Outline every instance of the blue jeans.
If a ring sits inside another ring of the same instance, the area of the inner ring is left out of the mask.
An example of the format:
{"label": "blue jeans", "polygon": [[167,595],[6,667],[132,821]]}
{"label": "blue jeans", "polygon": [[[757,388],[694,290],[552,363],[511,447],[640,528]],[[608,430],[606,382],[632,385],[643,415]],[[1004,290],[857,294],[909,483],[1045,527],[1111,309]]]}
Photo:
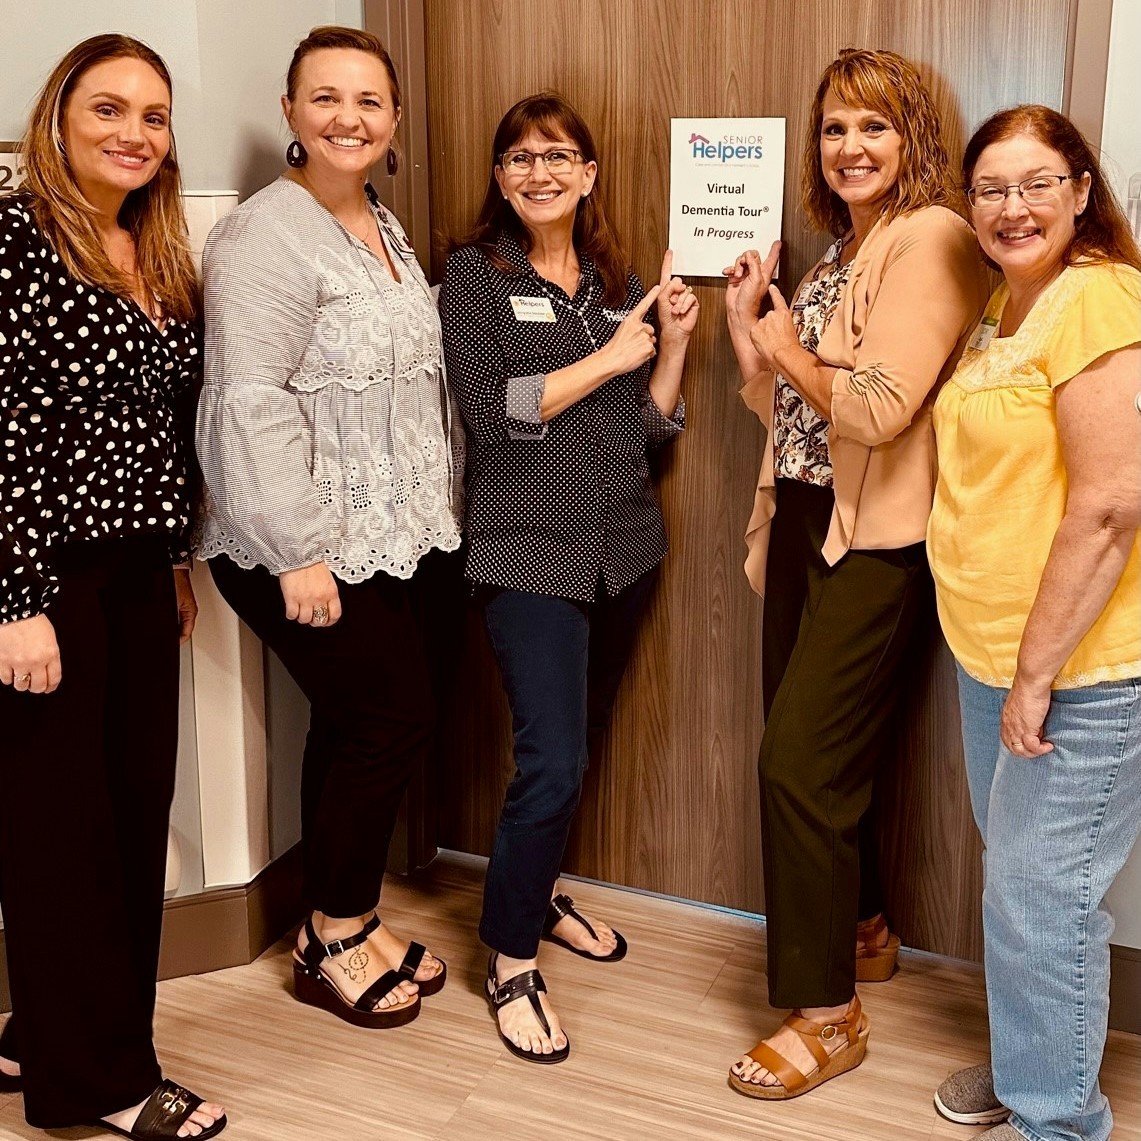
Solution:
{"label": "blue jeans", "polygon": [[515,775],[508,789],[486,875],[480,936],[484,943],[511,958],[534,958],[577,805],[590,750],[605,728],[656,573],[652,570],[615,596],[583,602],[510,589],[490,590],[484,617],[513,714]]}
{"label": "blue jeans", "polygon": [[999,743],[1000,715],[1008,690],[983,685],[958,669],[964,743],[972,807],[985,847],[983,910],[986,976],[995,1092],[1012,1113],[1010,1124],[1032,1141],[1107,1140],[1111,1135],[1113,1115],[1097,1081],[1107,1033],[1111,921],[1103,899],[1130,853],[1141,826],[1141,678],[1053,693],[1045,729],[1054,751],[1033,759],[1015,757]]}

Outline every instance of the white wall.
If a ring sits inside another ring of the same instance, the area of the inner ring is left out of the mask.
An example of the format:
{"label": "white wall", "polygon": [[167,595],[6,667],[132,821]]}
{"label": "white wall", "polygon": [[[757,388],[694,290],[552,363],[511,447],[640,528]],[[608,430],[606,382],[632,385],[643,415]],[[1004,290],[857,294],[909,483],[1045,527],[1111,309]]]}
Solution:
{"label": "white wall", "polygon": [[[1138,67],[1137,51],[1141,41],[1141,0],[1113,0],[1109,61],[1102,138],[1102,149],[1108,177],[1114,178],[1121,200],[1126,202],[1129,182],[1135,176],[1141,179],[1141,71]],[[1113,939],[1116,944],[1141,949],[1141,844],[1113,885],[1108,902],[1117,923]],[[1141,209],[1140,202],[1133,209]]]}
{"label": "white wall", "polygon": [[0,0],[0,139],[16,139],[21,134],[28,106],[56,59],[73,43],[98,32],[121,31],[144,40],[164,57],[175,82],[174,125],[187,190],[239,189],[246,196],[280,172],[286,135],[281,126],[279,101],[290,56],[298,40],[315,24],[338,22],[361,26],[361,0],[106,0],[102,4],[84,0]]}

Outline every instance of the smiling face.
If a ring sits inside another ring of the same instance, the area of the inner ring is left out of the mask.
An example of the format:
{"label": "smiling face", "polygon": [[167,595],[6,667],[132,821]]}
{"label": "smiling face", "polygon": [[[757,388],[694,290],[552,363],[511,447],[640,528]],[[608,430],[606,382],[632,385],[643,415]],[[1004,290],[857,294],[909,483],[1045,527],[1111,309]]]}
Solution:
{"label": "smiling face", "polygon": [[[577,158],[567,173],[551,174],[544,161],[535,161],[530,170],[522,173],[506,170],[500,165],[495,166],[495,176],[501,192],[526,228],[533,233],[564,230],[572,233],[579,202],[592,190],[597,172],[597,163]],[[532,129],[522,138],[512,143],[506,151],[526,151],[540,155],[553,150],[575,151],[582,148],[568,137],[548,138]]]}
{"label": "smiling face", "polygon": [[[1043,201],[1028,205],[1017,191],[1009,192],[1000,206],[973,208],[970,216],[983,252],[1000,267],[1009,281],[1034,283],[1049,280],[1060,272],[1074,235],[1076,218],[1086,209],[1090,186],[1090,174],[1081,171],[1081,179],[1061,182]],[[1037,175],[1059,175],[1077,173],[1069,171],[1065,159],[1057,151],[1031,134],[1017,134],[991,144],[981,152],[969,179],[972,186],[990,185],[1008,187]]]}
{"label": "smiling face", "polygon": [[902,137],[886,117],[878,111],[848,106],[830,90],[823,100],[820,139],[820,157],[822,173],[828,185],[847,205],[854,224],[859,227],[873,223],[888,202],[899,176],[901,164]]}
{"label": "smiling face", "polygon": [[96,205],[108,202],[114,211],[129,192],[140,188],[154,177],[171,148],[170,117],[171,92],[162,78],[146,61],[126,57],[107,60],[91,67],[78,78],[62,109],[61,134],[68,163],[83,196]]}
{"label": "smiling face", "polygon": [[323,48],[308,53],[301,62],[293,101],[283,96],[282,104],[286,119],[309,155],[306,172],[321,178],[350,176],[360,181],[371,167],[386,155],[400,117],[385,66],[376,55],[352,48]]}

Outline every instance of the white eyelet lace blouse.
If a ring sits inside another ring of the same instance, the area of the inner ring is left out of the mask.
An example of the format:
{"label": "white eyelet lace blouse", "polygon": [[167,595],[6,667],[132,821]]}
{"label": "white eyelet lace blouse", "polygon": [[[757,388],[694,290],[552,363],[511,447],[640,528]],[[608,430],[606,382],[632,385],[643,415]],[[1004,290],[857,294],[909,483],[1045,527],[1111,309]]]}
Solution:
{"label": "white eyelet lace blouse", "polygon": [[259,564],[276,574],[324,560],[339,579],[357,583],[382,570],[399,578],[410,578],[420,557],[434,547],[452,551],[459,545],[463,442],[446,389],[438,315],[426,282],[401,227],[368,190],[383,238],[401,279],[398,283],[365,244],[350,235],[306,189],[283,177],[248,199],[214,227],[205,249],[205,383],[198,410],[197,447],[206,485],[206,516],[199,558],[226,554],[244,568]]}

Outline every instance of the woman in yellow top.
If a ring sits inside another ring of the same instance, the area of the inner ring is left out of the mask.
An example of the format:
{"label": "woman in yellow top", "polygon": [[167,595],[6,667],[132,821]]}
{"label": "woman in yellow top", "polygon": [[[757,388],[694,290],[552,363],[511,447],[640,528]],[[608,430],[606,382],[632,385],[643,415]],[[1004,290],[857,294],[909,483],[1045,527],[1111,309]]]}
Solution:
{"label": "woman in yellow top", "polygon": [[934,411],[940,471],[927,540],[942,625],[958,664],[964,743],[974,814],[986,846],[983,909],[992,1063],[953,1075],[940,1087],[935,1103],[946,1116],[969,1123],[1011,1119],[984,1134],[991,1141],[1109,1139],[1113,1117],[1097,1082],[1107,1025],[1111,918],[1102,901],[1141,829],[1141,424],[1132,405],[1141,373],[1141,253],[1089,146],[1067,119],[1044,106],[1023,106],[998,113],[981,126],[966,148],[963,169],[977,242],[1005,277]]}

